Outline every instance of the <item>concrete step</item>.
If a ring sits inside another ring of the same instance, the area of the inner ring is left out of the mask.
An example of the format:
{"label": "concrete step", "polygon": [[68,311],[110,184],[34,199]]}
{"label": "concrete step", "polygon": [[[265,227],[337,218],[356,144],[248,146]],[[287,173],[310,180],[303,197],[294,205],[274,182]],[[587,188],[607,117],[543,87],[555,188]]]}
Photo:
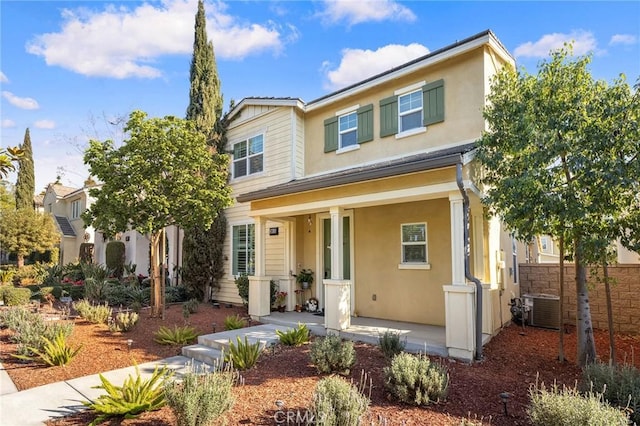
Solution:
{"label": "concrete step", "polygon": [[222,361],[222,357],[223,355],[221,350],[207,346],[199,344],[196,344],[183,347],[181,352],[183,356],[202,362],[209,365],[214,365],[217,363]]}
{"label": "concrete step", "polygon": [[228,351],[230,341],[236,344],[238,336],[243,341],[246,336],[248,343],[253,344],[259,341],[262,348],[269,347],[279,342],[279,338],[275,330],[285,331],[292,328],[290,325],[285,325],[263,324],[263,325],[248,327],[245,328],[198,336],[198,344],[220,350]]}

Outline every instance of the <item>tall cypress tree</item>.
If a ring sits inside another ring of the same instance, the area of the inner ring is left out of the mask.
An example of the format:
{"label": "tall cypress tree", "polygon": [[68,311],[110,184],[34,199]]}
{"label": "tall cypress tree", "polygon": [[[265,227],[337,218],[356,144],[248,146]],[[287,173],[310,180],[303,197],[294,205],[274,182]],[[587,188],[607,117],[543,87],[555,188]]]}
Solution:
{"label": "tall cypress tree", "polygon": [[35,181],[33,155],[29,129],[27,127],[25,134],[23,143],[21,147],[23,154],[19,161],[19,168],[15,190],[16,209],[27,208],[34,209]]}
{"label": "tall cypress tree", "polygon": [[[186,114],[186,118],[195,122],[196,126],[207,138],[208,143],[220,153],[224,148],[226,127],[222,118],[222,98],[213,45],[207,38],[205,13],[203,1],[199,0],[195,21],[195,33],[190,71],[190,101]],[[220,287],[218,281],[223,274],[222,248],[226,234],[226,220],[221,208],[217,218],[209,228],[198,227],[185,229],[183,243],[183,261],[182,276],[184,285],[199,297],[206,301],[211,295],[211,288],[216,289]]]}

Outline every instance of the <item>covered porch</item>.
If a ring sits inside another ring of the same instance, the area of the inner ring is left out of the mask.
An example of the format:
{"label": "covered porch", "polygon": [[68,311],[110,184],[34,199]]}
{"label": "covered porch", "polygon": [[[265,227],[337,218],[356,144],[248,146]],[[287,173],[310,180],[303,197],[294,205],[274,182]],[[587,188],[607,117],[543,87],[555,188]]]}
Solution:
{"label": "covered porch", "polygon": [[[415,351],[428,349],[432,353],[468,360],[473,358],[479,338],[479,326],[488,335],[492,332],[476,314],[491,318],[491,307],[486,298],[478,307],[478,287],[484,294],[488,286],[473,285],[467,275],[466,268],[484,275],[488,249],[485,238],[485,225],[478,197],[474,196],[471,217],[466,217],[460,183],[467,189],[473,188],[463,154],[468,147],[459,147],[450,151],[429,153],[369,167],[294,181],[239,196],[237,201],[250,203],[248,215],[253,218],[255,227],[255,271],[250,277],[249,314],[255,319],[267,322],[281,320],[276,313],[271,313],[269,284],[272,279],[278,279],[280,289],[288,294],[286,309],[291,312],[297,303],[295,272],[307,267],[316,270],[314,294],[326,316],[290,312],[285,314],[293,325],[299,322],[295,315],[306,315],[303,322],[324,330],[316,334],[334,333],[347,337],[352,334],[372,343],[377,343],[379,335],[387,330],[394,330],[405,336]],[[275,256],[270,247],[281,247],[282,268],[275,268],[267,261]],[[475,241],[469,254],[469,235]],[[274,244],[278,235],[282,236],[280,246]],[[415,260],[405,253],[419,253]],[[468,236],[471,221],[473,226]]]}
{"label": "covered porch", "polygon": [[[420,352],[432,355],[447,357],[448,353],[446,342],[446,327],[362,317],[351,317],[349,327],[339,332],[340,336],[349,340],[363,342],[376,345],[380,336],[387,331],[399,334],[406,343],[405,351],[416,353]],[[261,323],[290,326],[295,327],[299,324],[306,324],[312,333],[316,335],[326,335],[326,329],[324,323],[324,317],[310,312],[272,312],[268,315],[258,318]],[[491,334],[483,334],[483,347],[491,338]]]}

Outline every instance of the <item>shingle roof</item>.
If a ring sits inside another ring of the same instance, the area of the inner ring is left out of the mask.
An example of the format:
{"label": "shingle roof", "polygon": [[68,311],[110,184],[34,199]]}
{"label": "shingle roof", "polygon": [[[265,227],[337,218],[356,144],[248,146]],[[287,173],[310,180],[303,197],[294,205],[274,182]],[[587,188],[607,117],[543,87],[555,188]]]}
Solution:
{"label": "shingle roof", "polygon": [[51,184],[49,184],[49,188],[50,186],[56,194],[58,196],[63,197],[77,190],[77,188],[68,187],[61,184],[55,183]]}
{"label": "shingle roof", "polygon": [[74,229],[67,218],[63,216],[60,216],[56,215],[55,218],[58,226],[63,236],[68,236],[73,237],[77,236]]}
{"label": "shingle roof", "polygon": [[281,184],[240,195],[236,198],[240,202],[244,202],[320,189],[361,182],[388,177],[452,166],[461,161],[461,156],[475,148],[475,142],[435,151],[407,156],[398,159],[388,160],[315,176],[294,180]]}

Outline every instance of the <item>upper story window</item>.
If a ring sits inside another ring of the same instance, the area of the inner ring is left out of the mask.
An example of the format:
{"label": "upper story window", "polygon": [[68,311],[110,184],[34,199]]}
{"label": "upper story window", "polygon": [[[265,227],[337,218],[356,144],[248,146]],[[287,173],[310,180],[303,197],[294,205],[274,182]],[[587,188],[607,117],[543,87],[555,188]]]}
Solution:
{"label": "upper story window", "polygon": [[264,139],[263,135],[258,135],[241,142],[234,144],[233,153],[233,174],[234,178],[245,176],[261,172],[263,171],[263,161]]}
{"label": "upper story window", "polygon": [[422,123],[423,97],[422,90],[418,90],[398,97],[399,117],[399,132],[407,131],[415,128],[422,127]]}
{"label": "upper story window", "polygon": [[71,219],[76,219],[80,217],[81,211],[80,212],[81,206],[81,200],[76,200],[72,202],[71,207]]}
{"label": "upper story window", "polygon": [[395,135],[399,136],[404,132],[411,134],[417,129],[422,129],[429,125],[444,121],[445,110],[444,99],[444,80],[438,80],[418,87],[414,86],[398,90],[393,96],[380,100],[380,137]]}
{"label": "upper story window", "polygon": [[325,147],[324,152],[330,152],[355,147],[360,144],[373,140],[373,105],[369,104],[361,107],[357,105],[337,113],[336,116],[329,118],[324,121],[325,135]]}
{"label": "upper story window", "polygon": [[349,114],[343,115],[339,117],[339,144],[341,149],[350,146],[357,144],[357,114],[358,113],[354,112]]}

